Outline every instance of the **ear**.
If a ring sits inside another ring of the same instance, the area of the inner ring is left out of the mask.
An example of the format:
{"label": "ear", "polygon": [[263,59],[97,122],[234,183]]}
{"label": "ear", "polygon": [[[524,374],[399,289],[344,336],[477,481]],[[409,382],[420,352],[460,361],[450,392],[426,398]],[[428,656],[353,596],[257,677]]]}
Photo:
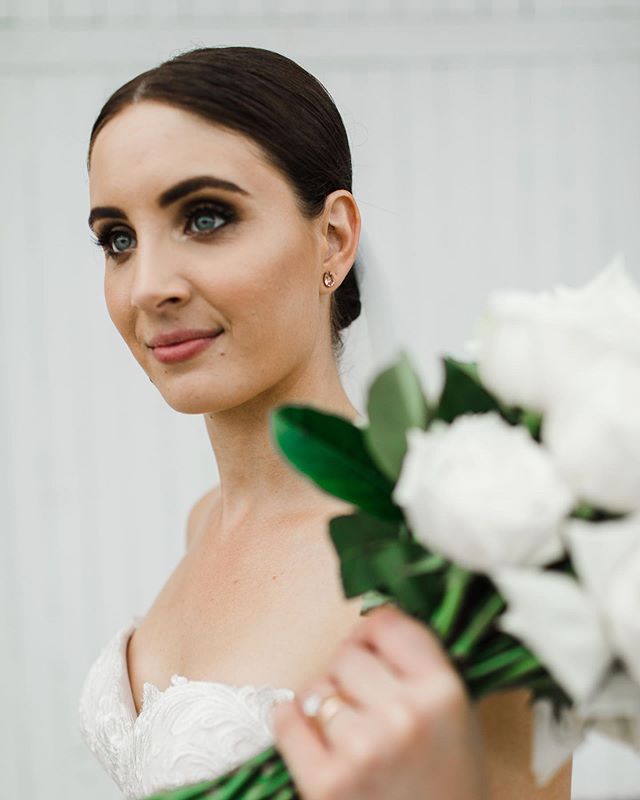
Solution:
{"label": "ear", "polygon": [[[355,260],[360,235],[361,221],[359,209],[353,196],[347,189],[340,189],[329,194],[325,200],[325,207],[322,218],[321,233],[324,245],[323,249],[324,255],[320,265],[319,285],[321,292],[328,292],[335,291],[347,275]],[[335,282],[332,287],[328,288],[323,285],[322,276],[327,271],[332,272],[335,277]]]}

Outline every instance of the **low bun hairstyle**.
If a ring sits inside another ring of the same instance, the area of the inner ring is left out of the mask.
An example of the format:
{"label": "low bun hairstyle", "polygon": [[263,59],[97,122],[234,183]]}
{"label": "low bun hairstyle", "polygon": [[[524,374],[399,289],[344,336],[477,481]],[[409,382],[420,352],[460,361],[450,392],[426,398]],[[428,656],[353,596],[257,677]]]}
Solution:
{"label": "low bun hairstyle", "polygon": [[[338,189],[352,190],[352,162],[346,130],[331,95],[316,78],[288,57],[267,49],[242,46],[199,48],[190,50],[136,76],[114,92],[103,106],[91,130],[87,164],[89,168],[93,144],[102,127],[124,107],[142,100],[159,101],[194,113],[207,120],[245,134],[259,144],[268,162],[280,171],[291,186],[302,214],[311,220],[323,212],[326,195]],[[361,309],[360,291],[355,263],[331,298],[331,338],[334,355],[339,359],[344,346],[341,332],[359,316]]]}

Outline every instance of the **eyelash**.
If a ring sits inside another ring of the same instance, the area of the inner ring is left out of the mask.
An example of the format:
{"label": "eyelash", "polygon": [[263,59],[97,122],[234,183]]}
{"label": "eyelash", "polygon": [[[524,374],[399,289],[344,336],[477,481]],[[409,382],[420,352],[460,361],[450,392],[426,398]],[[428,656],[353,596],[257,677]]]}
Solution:
{"label": "eyelash", "polygon": [[[229,206],[219,202],[213,202],[204,203],[200,202],[195,206],[190,207],[183,216],[186,222],[185,229],[194,218],[201,214],[210,213],[223,219],[225,223],[207,232],[202,231],[192,234],[198,238],[204,238],[214,235],[217,231],[236,219],[236,212]],[[129,251],[118,252],[111,249],[111,239],[116,233],[127,232],[124,228],[113,225],[106,228],[92,237],[93,243],[102,248],[107,258],[111,258],[117,261],[125,257]]]}

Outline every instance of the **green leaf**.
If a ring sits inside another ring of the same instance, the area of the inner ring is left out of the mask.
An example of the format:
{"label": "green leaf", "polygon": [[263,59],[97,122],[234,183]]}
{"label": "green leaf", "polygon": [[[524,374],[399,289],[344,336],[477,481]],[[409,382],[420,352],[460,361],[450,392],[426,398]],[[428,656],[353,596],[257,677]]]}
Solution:
{"label": "green leaf", "polygon": [[346,558],[340,561],[340,576],[344,594],[346,598],[352,598],[357,597],[367,592],[378,591],[382,586],[380,577],[374,565],[370,563],[368,559]]}
{"label": "green leaf", "polygon": [[427,607],[426,602],[427,598],[421,590],[415,578],[408,578],[405,573],[406,565],[414,560],[416,546],[412,546],[411,542],[396,541],[398,542],[387,543],[371,556],[371,561],[376,573],[381,577],[381,586],[388,589],[390,594],[395,598],[402,609],[411,614],[424,615]]}
{"label": "green leaf", "polygon": [[540,441],[542,422],[543,418],[541,413],[535,412],[528,410],[522,409],[519,422],[527,429],[534,440]]}
{"label": "green leaf", "polygon": [[499,401],[483,387],[477,375],[477,368],[473,362],[461,362],[447,356],[442,359],[445,372],[445,380],[435,417],[448,422],[465,413],[482,413],[501,410]]}
{"label": "green leaf", "polygon": [[407,566],[425,555],[424,548],[413,541],[398,538],[402,524],[380,521],[360,511],[354,514],[338,516],[330,520],[329,532],[340,561],[340,572],[345,596],[350,598],[372,591],[388,594],[396,600],[401,607],[410,612],[424,611],[425,599],[414,578],[406,574]]}
{"label": "green leaf", "polygon": [[411,576],[426,575],[443,571],[448,567],[449,563],[444,557],[438,554],[427,553],[429,554],[406,566],[404,573],[407,576]]}
{"label": "green leaf", "polygon": [[370,611],[379,606],[393,601],[393,598],[378,591],[374,590],[368,590],[363,593],[362,598],[362,602],[360,614],[365,615]]}
{"label": "green leaf", "polygon": [[571,516],[575,518],[590,521],[595,519],[598,511],[592,506],[584,502],[579,502],[573,510]]}
{"label": "green leaf", "polygon": [[340,571],[345,597],[350,598],[381,587],[381,575],[371,559],[372,554],[384,548],[390,543],[395,543],[398,539],[399,524],[382,521],[362,512],[346,515],[340,515],[331,519],[329,525],[329,533],[340,562]]}
{"label": "green leaf", "polygon": [[351,514],[341,515],[332,518],[329,523],[329,533],[339,557],[348,556],[352,552],[365,555],[381,543],[398,540],[398,536],[401,525],[397,522],[391,522],[378,519],[364,512],[357,511]]}
{"label": "green leaf", "polygon": [[395,482],[399,474],[407,448],[406,432],[411,427],[426,428],[429,414],[427,402],[417,374],[413,368],[406,352],[402,351],[399,360],[376,377],[369,389],[367,410],[369,421],[368,427],[364,431],[366,443],[373,458],[383,473]]}
{"label": "green leaf", "polygon": [[344,418],[304,405],[293,404],[280,406],[271,412],[270,422],[273,438],[288,461],[326,492],[349,502],[382,519],[399,520],[403,518],[402,510],[393,502],[391,495],[394,485],[379,469],[371,457],[365,445],[363,431]]}
{"label": "green leaf", "polygon": [[478,366],[476,362],[471,361],[465,362],[456,360],[449,356],[449,360],[456,363],[459,368],[465,372],[478,383],[481,383]]}

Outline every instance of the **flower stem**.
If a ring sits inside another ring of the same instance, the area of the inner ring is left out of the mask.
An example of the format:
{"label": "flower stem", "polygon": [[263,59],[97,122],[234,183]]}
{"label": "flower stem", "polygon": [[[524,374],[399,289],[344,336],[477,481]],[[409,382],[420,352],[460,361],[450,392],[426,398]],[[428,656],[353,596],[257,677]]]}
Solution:
{"label": "flower stem", "polygon": [[[500,669],[498,657],[491,659],[493,669],[489,670],[489,665],[484,662],[480,665],[474,665],[467,670],[465,677],[469,690],[470,696],[475,700],[496,691],[520,688],[528,688],[545,677],[543,668],[537,658],[524,648],[514,648],[503,655],[510,655],[510,663],[504,663]],[[483,666],[483,670],[473,670],[478,666]]]}
{"label": "flower stem", "polygon": [[491,624],[499,612],[503,609],[505,604],[503,599],[497,594],[492,594],[479,610],[475,614],[471,622],[458,638],[451,648],[451,653],[454,657],[461,658],[466,657]]}
{"label": "flower stem", "polygon": [[447,570],[445,591],[443,601],[434,614],[431,621],[432,626],[441,639],[446,642],[455,622],[464,600],[466,590],[472,577],[471,573],[458,565],[452,564]]}
{"label": "flower stem", "polygon": [[502,671],[506,667],[510,667],[517,664],[518,662],[531,656],[528,650],[521,646],[516,646],[506,651],[490,657],[486,659],[470,665],[464,668],[464,675],[467,680],[472,680]]}
{"label": "flower stem", "polygon": [[504,687],[513,681],[540,670],[542,666],[539,660],[533,654],[529,654],[526,658],[523,658],[520,662],[515,664],[500,675],[497,681],[494,685],[496,687]]}
{"label": "flower stem", "polygon": [[430,554],[422,558],[406,565],[403,574],[407,577],[412,577],[439,571],[445,564],[445,560],[441,555]]}
{"label": "flower stem", "polygon": [[529,688],[533,690],[535,689],[541,691],[548,691],[556,689],[557,687],[556,683],[548,675],[544,675],[539,678],[531,680],[527,684]]}
{"label": "flower stem", "polygon": [[259,784],[258,782],[242,795],[243,800],[261,800],[273,797],[274,792],[291,784],[290,776],[286,770],[281,770],[273,769],[274,774],[270,774],[262,778]]}

